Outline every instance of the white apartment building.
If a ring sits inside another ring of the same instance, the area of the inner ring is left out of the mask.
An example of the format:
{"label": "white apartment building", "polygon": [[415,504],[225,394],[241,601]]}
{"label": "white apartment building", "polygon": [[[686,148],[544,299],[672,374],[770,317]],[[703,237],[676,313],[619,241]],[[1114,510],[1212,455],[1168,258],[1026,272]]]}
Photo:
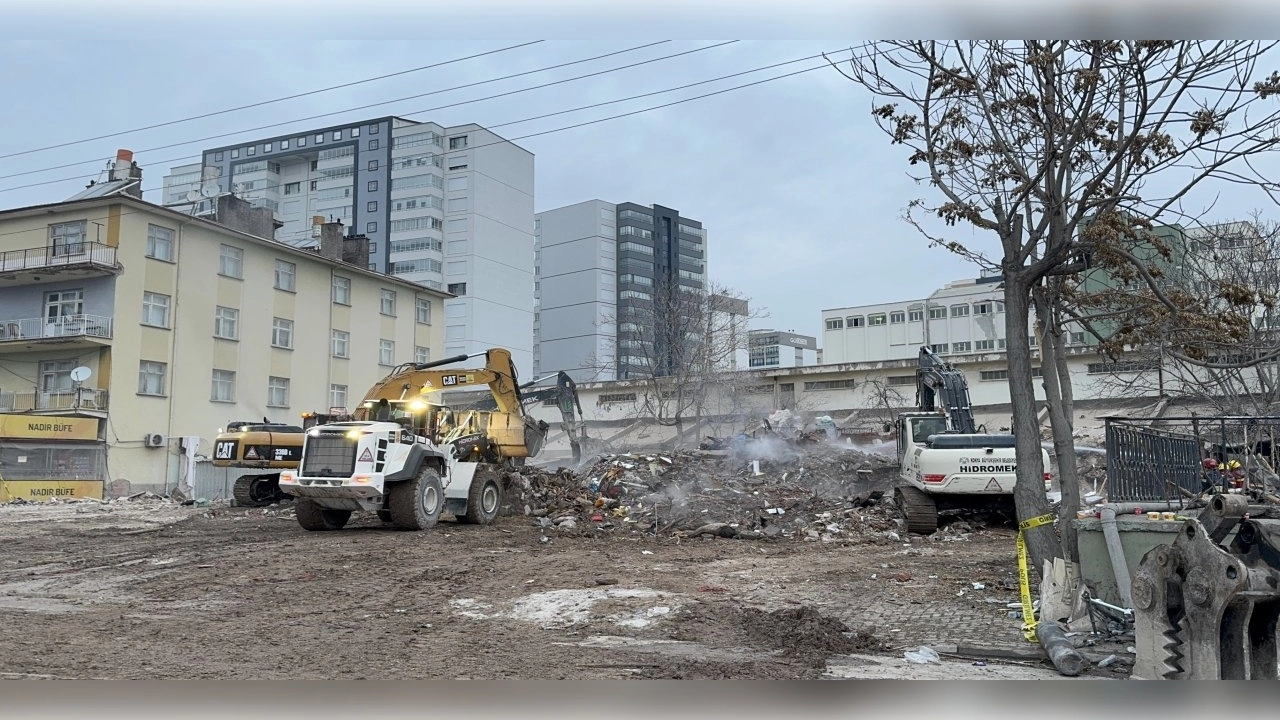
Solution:
{"label": "white apartment building", "polygon": [[532,374],[534,285],[533,252],[533,154],[474,123],[451,127],[393,117],[385,117],[254,140],[204,150],[201,163],[175,167],[165,179],[162,203],[207,217],[212,204],[203,199],[230,192],[272,210],[282,224],[274,239],[306,248],[312,244],[313,217],[340,222],[371,241],[368,268],[456,295],[445,302],[445,354],[476,353],[495,346],[509,348],[522,378]]}
{"label": "white apartment building", "polygon": [[750,330],[748,341],[748,358],[747,365],[750,369],[785,368],[812,366],[818,364],[817,338],[790,332],[784,332],[771,329]]}

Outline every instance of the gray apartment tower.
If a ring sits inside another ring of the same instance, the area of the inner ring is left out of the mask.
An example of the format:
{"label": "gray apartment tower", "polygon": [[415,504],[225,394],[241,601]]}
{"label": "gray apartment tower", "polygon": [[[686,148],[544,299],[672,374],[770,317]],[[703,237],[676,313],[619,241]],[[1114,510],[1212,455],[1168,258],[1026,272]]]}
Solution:
{"label": "gray apartment tower", "polygon": [[[230,192],[273,211],[282,225],[274,239],[301,247],[313,244],[316,222],[342,221],[349,234],[365,235],[370,241],[369,268],[459,296],[445,301],[444,324],[445,354],[475,353],[496,346],[510,348],[522,379],[531,376],[533,351],[533,154],[475,124],[448,127],[396,117],[383,117],[206,149],[200,163],[175,168],[165,177],[162,204],[203,212],[204,198]],[[397,357],[396,362],[420,361],[425,358]]]}
{"label": "gray apartment tower", "polygon": [[707,280],[707,238],[703,223],[680,215],[678,210],[659,205],[617,204],[593,200],[538,213],[535,217],[535,273],[534,366],[536,375],[565,370],[579,380],[627,380],[649,366],[645,359],[664,356],[663,348],[647,347],[646,328],[639,326],[653,317],[655,296],[666,286],[705,291]]}

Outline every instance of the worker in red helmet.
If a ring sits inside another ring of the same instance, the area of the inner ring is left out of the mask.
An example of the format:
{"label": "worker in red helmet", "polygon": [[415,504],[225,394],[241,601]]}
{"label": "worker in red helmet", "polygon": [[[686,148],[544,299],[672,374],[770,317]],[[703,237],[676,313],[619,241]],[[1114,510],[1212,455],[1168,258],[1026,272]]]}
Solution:
{"label": "worker in red helmet", "polygon": [[1202,492],[1209,492],[1220,486],[1224,492],[1226,487],[1222,487],[1224,480],[1219,470],[1219,462],[1214,458],[1208,457],[1202,460],[1202,467],[1204,471],[1202,481]]}

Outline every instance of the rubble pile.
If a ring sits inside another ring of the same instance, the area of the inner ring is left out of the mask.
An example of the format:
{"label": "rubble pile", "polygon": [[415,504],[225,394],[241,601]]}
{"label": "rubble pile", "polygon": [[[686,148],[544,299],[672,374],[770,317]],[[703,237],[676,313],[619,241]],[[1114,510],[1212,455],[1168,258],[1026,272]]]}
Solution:
{"label": "rubble pile", "polygon": [[711,535],[752,539],[779,537],[824,542],[866,541],[868,537],[896,543],[899,514],[890,501],[897,466],[893,458],[863,452],[842,442],[792,443],[771,437],[749,440],[724,449],[645,454],[637,453],[601,455],[581,472],[563,468],[553,472],[529,467],[509,476],[508,505],[512,511],[532,516],[541,527],[561,533],[630,532],[685,536]]}

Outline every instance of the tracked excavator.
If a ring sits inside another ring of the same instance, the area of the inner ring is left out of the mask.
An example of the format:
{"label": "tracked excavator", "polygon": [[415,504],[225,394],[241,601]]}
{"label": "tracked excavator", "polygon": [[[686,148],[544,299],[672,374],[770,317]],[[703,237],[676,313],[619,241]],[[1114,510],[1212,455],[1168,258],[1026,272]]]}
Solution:
{"label": "tracked excavator", "polygon": [[344,408],[330,408],[327,413],[308,412],[303,414],[301,426],[272,422],[265,418],[261,421],[232,421],[215,437],[213,466],[223,468],[240,468],[248,471],[236,478],[233,487],[233,496],[238,506],[249,507],[261,507],[285,500],[291,497],[279,487],[279,474],[282,469],[296,469],[300,460],[305,430],[313,425],[351,419]]}
{"label": "tracked excavator", "polygon": [[[419,530],[435,527],[442,512],[448,512],[461,522],[487,524],[494,522],[502,504],[502,473],[539,454],[550,426],[527,415],[515,369],[509,350],[491,347],[487,352],[455,356],[428,363],[409,363],[396,368],[368,391],[351,421],[318,424],[306,431],[298,469],[281,472],[281,489],[294,496],[298,524],[310,531],[342,529],[355,511],[376,512],[381,519],[400,529]],[[492,395],[493,409],[456,412],[439,400],[442,391],[486,384]],[[441,369],[445,366],[481,356],[487,360],[481,369]]]}
{"label": "tracked excavator", "polygon": [[[929,535],[938,528],[938,511],[961,508],[1013,510],[1013,488],[1017,478],[1014,435],[991,434],[978,426],[972,412],[967,382],[963,374],[927,347],[921,346],[916,377],[918,410],[899,414],[896,423],[898,432],[897,453],[901,473],[894,500],[904,514],[909,532]],[[1050,489],[1049,456],[1042,448],[1045,490]]]}

